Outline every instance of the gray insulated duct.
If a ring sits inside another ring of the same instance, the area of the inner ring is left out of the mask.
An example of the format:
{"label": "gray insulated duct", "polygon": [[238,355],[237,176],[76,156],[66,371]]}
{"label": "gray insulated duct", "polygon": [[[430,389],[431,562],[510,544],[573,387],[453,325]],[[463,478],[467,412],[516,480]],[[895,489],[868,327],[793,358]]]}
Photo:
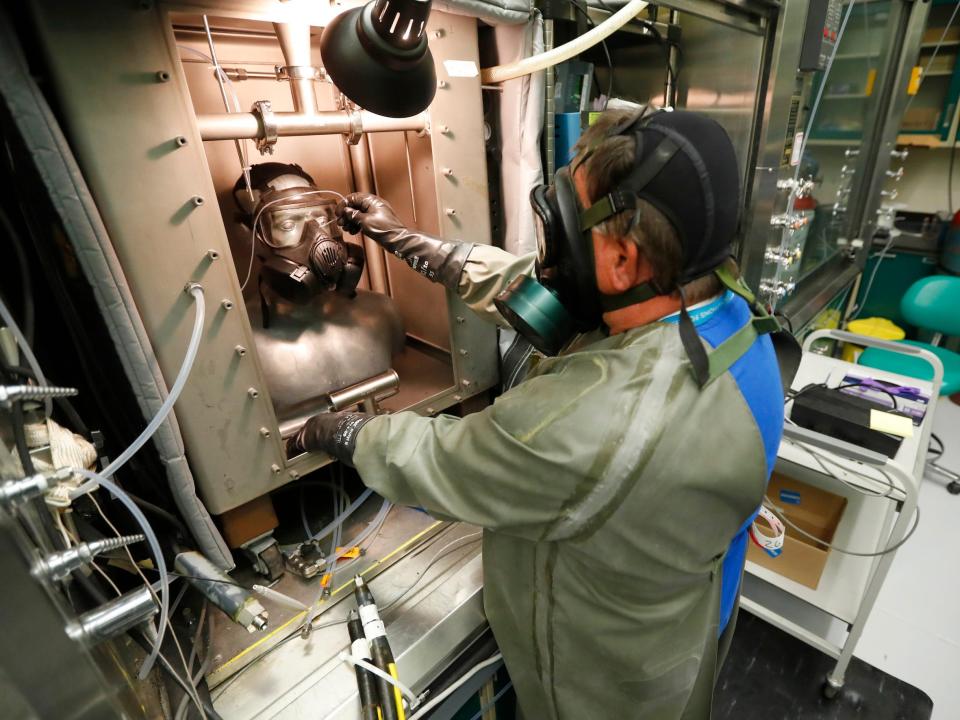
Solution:
{"label": "gray insulated duct", "polygon": [[[91,285],[100,311],[105,319],[116,350],[144,417],[152,418],[167,395],[167,387],[115,252],[89,190],[55,118],[31,75],[9,21],[0,16],[0,95],[24,140],[85,276]],[[222,569],[232,569],[233,561],[229,550],[208,512],[196,494],[194,479],[186,459],[183,442],[175,415],[172,411],[153,437],[174,498],[201,552]]]}

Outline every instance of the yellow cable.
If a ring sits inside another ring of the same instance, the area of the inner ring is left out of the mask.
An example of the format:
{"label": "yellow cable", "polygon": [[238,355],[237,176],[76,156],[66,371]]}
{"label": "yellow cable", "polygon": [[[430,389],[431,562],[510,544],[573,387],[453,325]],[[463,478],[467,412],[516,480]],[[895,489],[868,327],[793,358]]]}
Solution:
{"label": "yellow cable", "polygon": [[[405,711],[404,711],[402,695],[398,685],[394,683],[393,688],[395,703],[397,707],[398,720],[405,720]],[[389,663],[388,668],[389,674],[396,680],[399,682],[399,676],[395,663]]]}

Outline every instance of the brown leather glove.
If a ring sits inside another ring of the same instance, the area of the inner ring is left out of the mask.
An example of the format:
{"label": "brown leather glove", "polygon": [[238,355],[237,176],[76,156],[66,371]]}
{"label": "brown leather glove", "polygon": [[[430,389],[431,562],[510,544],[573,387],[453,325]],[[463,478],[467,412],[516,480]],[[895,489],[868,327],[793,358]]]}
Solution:
{"label": "brown leather glove", "polygon": [[377,416],[372,414],[353,412],[328,412],[319,414],[309,419],[297,434],[288,440],[287,446],[288,456],[292,457],[303,452],[325,452],[353,468],[352,458],[356,447],[357,436],[364,425]]}
{"label": "brown leather glove", "polygon": [[363,193],[352,193],[340,202],[337,208],[338,223],[346,232],[354,234],[361,232],[398,257],[404,260],[415,270],[432,281],[441,283],[453,291],[457,291],[463,266],[474,244],[469,243],[447,242],[405,227],[389,204],[379,196]]}

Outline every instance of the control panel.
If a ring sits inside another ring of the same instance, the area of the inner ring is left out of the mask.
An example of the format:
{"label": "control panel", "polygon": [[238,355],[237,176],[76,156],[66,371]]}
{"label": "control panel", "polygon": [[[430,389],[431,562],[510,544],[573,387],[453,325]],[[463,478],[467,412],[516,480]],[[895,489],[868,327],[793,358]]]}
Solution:
{"label": "control panel", "polygon": [[810,0],[807,13],[805,29],[802,43],[799,67],[799,71],[815,71],[824,69],[837,41],[842,15],[842,0]]}

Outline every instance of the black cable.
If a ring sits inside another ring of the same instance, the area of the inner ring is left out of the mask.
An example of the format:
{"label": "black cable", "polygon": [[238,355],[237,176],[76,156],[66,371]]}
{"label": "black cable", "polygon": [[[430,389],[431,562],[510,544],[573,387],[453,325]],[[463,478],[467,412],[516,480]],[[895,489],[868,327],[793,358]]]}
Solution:
{"label": "black cable", "polygon": [[928,448],[928,454],[932,454],[938,457],[942,456],[945,451],[945,446],[941,438],[935,433],[931,433],[930,438],[932,442],[937,442],[938,448],[936,449]]}
{"label": "black cable", "polygon": [[21,309],[23,314],[21,325],[22,330],[28,345],[33,346],[34,342],[35,312],[31,272],[25,249],[21,238],[4,209],[0,206],[0,222],[9,240],[13,246],[19,267],[22,287],[22,305]]}
{"label": "black cable", "polygon": [[[612,96],[614,75],[614,68],[609,49],[605,40],[600,41],[605,57],[609,72],[606,96],[604,103],[604,109]],[[592,28],[596,27],[586,8],[582,6],[575,0],[570,0],[572,5],[584,18],[589,26]]]}
{"label": "black cable", "polygon": [[32,460],[26,440],[25,429],[25,422],[23,410],[21,401],[12,403],[12,415],[14,436],[16,447],[23,471],[27,475],[32,475],[36,474],[36,470]]}
{"label": "black cable", "polygon": [[190,537],[190,534],[182,521],[169,511],[149,501],[145,500],[125,489],[126,493],[135,504],[143,510],[152,514],[164,520],[178,531],[185,537]]}
{"label": "black cable", "polygon": [[[678,77],[678,72],[672,65],[670,61],[670,48],[675,47],[678,52],[678,61],[679,63],[680,46],[666,41],[654,22],[638,18],[634,18],[633,22],[638,24],[645,28],[654,38],[659,45],[665,49],[665,67],[668,81],[672,80],[673,86],[675,89]],[[597,0],[597,3],[605,10],[612,15],[617,11],[608,5],[604,0]],[[665,92],[664,105],[670,104],[672,98],[667,98]]]}
{"label": "black cable", "polygon": [[774,312],[773,316],[779,320],[782,320],[786,323],[788,331],[792,334],[794,333],[792,322],[788,316],[781,312]]}

